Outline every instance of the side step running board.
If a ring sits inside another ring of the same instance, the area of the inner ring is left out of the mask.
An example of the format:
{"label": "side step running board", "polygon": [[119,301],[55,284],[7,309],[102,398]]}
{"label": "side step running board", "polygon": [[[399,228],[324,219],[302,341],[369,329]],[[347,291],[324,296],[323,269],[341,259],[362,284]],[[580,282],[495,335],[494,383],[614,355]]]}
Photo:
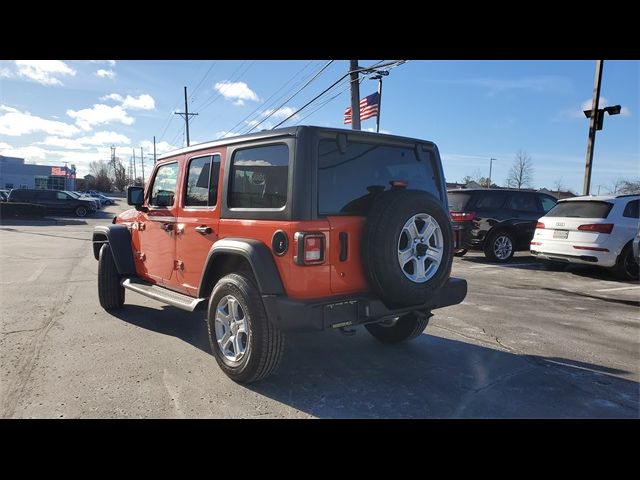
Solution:
{"label": "side step running board", "polygon": [[188,311],[193,312],[194,310],[206,307],[207,303],[207,298],[194,298],[168,289],[160,286],[151,284],[136,277],[128,277],[121,280],[121,285],[125,288],[166,304]]}

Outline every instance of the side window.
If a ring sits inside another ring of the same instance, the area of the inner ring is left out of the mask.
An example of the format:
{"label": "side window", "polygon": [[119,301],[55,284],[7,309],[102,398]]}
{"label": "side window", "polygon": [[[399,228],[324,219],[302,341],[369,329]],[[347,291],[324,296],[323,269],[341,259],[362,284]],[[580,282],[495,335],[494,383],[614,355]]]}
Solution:
{"label": "side window", "polygon": [[538,209],[534,195],[526,193],[515,193],[510,197],[509,204],[509,208],[519,211],[528,212],[537,212]]}
{"label": "side window", "polygon": [[42,190],[44,191],[38,191],[35,196],[36,199],[42,201],[51,201],[56,200],[57,196],[56,197],[56,192],[47,190]]}
{"label": "side window", "polygon": [[550,197],[542,195],[540,198],[543,210],[546,213],[552,208],[556,205],[556,200]]}
{"label": "side window", "polygon": [[218,180],[220,168],[220,155],[207,156],[195,158],[189,161],[186,189],[185,206],[215,206],[217,201]]}
{"label": "side window", "polygon": [[502,207],[506,198],[506,194],[502,192],[486,192],[479,194],[474,206],[474,208],[481,209],[498,209]]}
{"label": "side window", "polygon": [[178,173],[178,163],[170,163],[159,167],[156,173],[151,190],[151,196],[149,200],[149,206],[165,207],[172,206],[174,202]]}
{"label": "side window", "polygon": [[70,198],[66,193],[62,192],[57,192],[56,195],[57,199],[60,200],[66,200]]}
{"label": "side window", "polygon": [[640,218],[640,199],[629,201],[625,208],[623,214],[624,217],[634,218],[636,219]]}
{"label": "side window", "polygon": [[228,200],[230,208],[279,208],[285,206],[287,198],[289,150],[287,145],[280,144],[239,150],[234,153],[231,164],[229,196]]}

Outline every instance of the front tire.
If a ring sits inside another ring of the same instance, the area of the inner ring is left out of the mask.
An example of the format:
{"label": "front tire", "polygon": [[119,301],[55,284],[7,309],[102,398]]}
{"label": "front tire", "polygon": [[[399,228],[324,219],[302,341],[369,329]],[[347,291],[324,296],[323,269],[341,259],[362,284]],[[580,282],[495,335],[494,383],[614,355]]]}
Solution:
{"label": "front tire", "polygon": [[413,313],[406,314],[400,317],[396,320],[385,322],[366,324],[365,327],[372,336],[383,343],[390,344],[411,340],[419,336],[426,328],[432,315],[429,311],[425,316],[419,316]]}
{"label": "front tire", "polygon": [[639,280],[639,266],[633,257],[632,244],[628,243],[623,249],[616,261],[616,265],[612,268],[613,272],[618,279],[627,281],[632,280]]}
{"label": "front tire", "polygon": [[225,374],[234,381],[241,383],[250,383],[263,379],[276,369],[281,359],[284,345],[284,339],[279,329],[269,321],[257,288],[253,280],[245,273],[227,275],[219,280],[214,289],[209,304],[207,325],[210,345],[216,361]]}
{"label": "front tire", "polygon": [[125,298],[125,289],[120,284],[120,279],[109,244],[104,244],[101,248],[99,253],[98,268],[98,293],[100,305],[107,311],[117,309],[123,306]]}
{"label": "front tire", "polygon": [[506,263],[512,258],[515,250],[515,242],[513,237],[509,232],[503,231],[497,231],[491,233],[485,242],[484,249],[485,256],[492,261],[500,263]]}

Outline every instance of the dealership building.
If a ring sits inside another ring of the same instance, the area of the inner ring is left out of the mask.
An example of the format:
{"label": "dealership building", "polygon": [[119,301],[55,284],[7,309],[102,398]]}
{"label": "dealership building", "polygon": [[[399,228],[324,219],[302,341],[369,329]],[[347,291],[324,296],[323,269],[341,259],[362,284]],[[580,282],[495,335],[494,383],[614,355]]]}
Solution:
{"label": "dealership building", "polygon": [[70,169],[66,166],[54,166],[31,164],[25,163],[24,158],[12,157],[0,155],[0,189],[27,188],[65,190],[75,190],[75,167],[73,164]]}

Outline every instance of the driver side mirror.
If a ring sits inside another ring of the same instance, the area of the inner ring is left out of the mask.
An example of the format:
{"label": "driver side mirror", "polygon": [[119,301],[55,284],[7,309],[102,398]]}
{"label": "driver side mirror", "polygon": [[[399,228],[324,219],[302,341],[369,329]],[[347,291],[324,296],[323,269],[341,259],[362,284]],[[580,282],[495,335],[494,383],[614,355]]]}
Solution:
{"label": "driver side mirror", "polygon": [[138,210],[142,210],[144,201],[144,187],[136,186],[129,186],[127,189],[127,201],[128,205],[132,205]]}

